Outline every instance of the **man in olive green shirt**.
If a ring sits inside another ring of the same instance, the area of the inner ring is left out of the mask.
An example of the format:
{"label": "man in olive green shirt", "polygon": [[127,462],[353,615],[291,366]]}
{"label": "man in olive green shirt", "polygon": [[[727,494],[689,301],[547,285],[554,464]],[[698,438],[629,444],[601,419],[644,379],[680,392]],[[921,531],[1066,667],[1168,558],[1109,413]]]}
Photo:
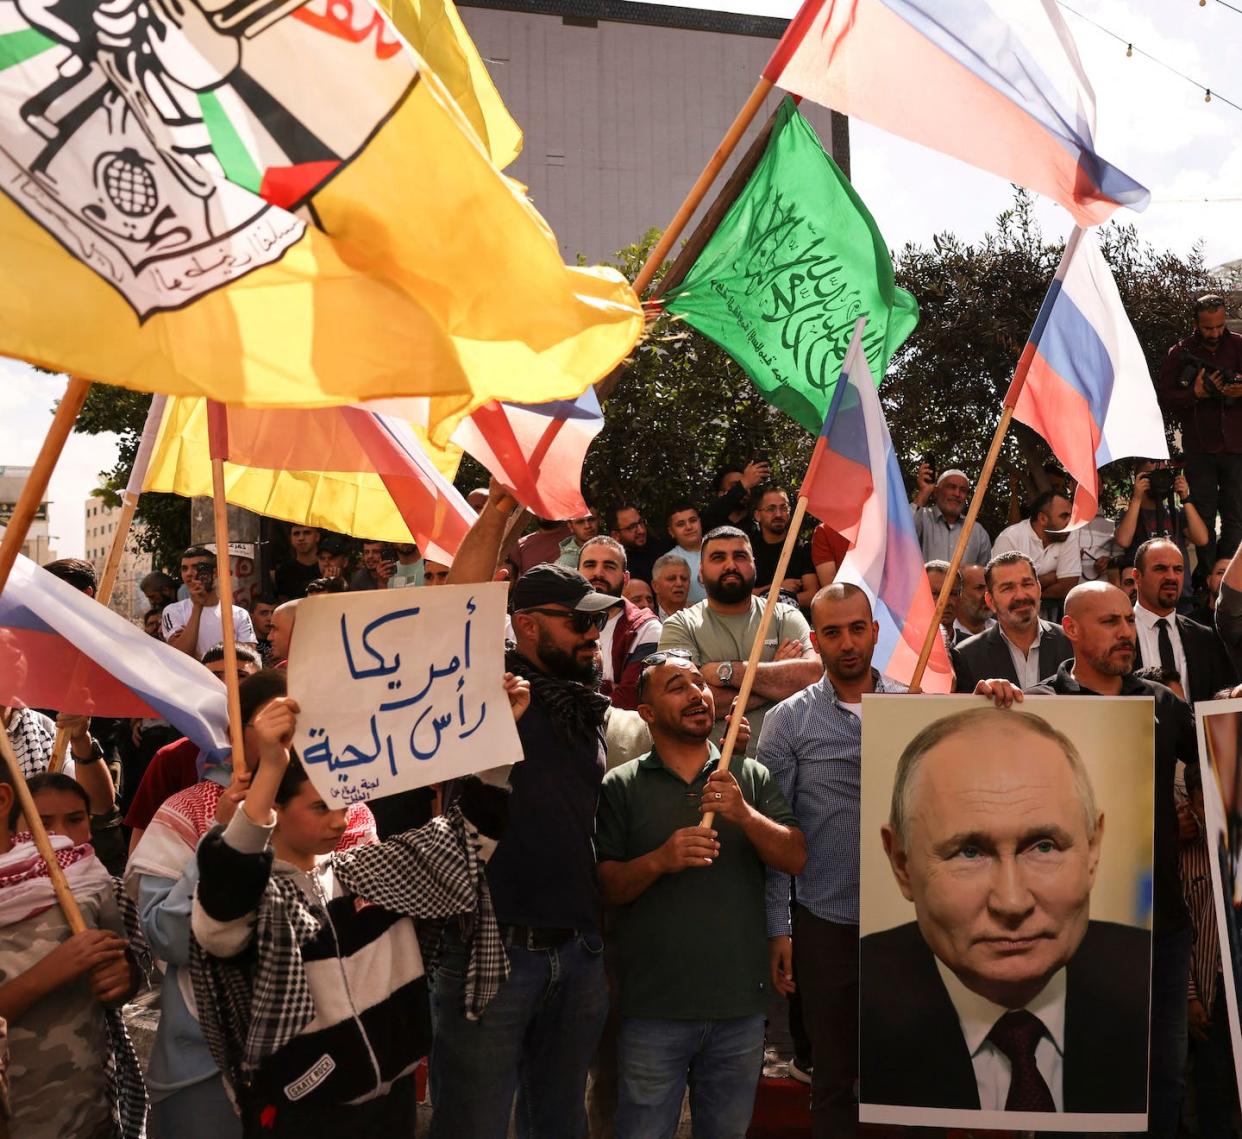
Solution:
{"label": "man in olive green shirt", "polygon": [[[750,652],[762,618],[765,600],[752,594],[756,571],[751,541],[742,530],[729,526],[710,531],[703,539],[699,575],[707,595],[705,600],[669,616],[663,624],[658,648],[686,650],[699,667],[714,693],[717,722],[712,739],[719,741],[725,732],[723,720],[744,677]],[[761,653],[745,714],[757,741],[767,708],[820,680],[823,667],[810,643],[809,626],[798,608],[778,602]]]}
{"label": "man in olive green shirt", "polygon": [[[712,688],[692,658],[681,652],[661,652],[646,659],[639,681],[639,713],[652,731],[653,751],[607,773],[601,791],[596,838],[599,878],[606,902],[615,907],[621,1022],[619,1037],[617,1139],[672,1134],[689,1076],[695,1133],[726,1139],[742,1139],[749,1123],[762,1062],[768,964],[764,904],[766,866],[797,874],[806,862],[805,840],[785,799],[761,763],[738,757],[729,771],[718,770],[719,753],[709,739],[716,714]],[[704,812],[715,813],[713,828],[701,825]]]}

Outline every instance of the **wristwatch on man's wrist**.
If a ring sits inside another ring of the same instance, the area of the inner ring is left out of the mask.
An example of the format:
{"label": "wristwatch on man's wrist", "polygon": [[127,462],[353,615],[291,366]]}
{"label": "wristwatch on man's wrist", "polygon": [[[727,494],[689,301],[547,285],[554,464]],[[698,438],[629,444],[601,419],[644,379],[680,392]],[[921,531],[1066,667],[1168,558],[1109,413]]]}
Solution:
{"label": "wristwatch on man's wrist", "polygon": [[733,687],[732,682],[733,670],[732,661],[724,661],[717,664],[717,675],[719,683],[723,686],[728,687]]}
{"label": "wristwatch on man's wrist", "polygon": [[106,757],[102,747],[98,741],[91,737],[91,747],[89,753],[84,756],[80,756],[73,752],[72,741],[70,745],[70,753],[76,764],[88,764],[101,761]]}

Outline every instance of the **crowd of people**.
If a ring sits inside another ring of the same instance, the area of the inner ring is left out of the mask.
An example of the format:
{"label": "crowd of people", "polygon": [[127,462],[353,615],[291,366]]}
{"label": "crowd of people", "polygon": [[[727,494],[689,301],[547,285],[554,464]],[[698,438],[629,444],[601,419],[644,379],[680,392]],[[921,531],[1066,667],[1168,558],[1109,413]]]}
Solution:
{"label": "crowd of people", "polygon": [[[171,725],[4,708],[4,727],[88,928],[72,933],[27,834],[11,776],[0,772],[0,1010],[6,1026],[9,1125],[14,1136],[122,1136],[413,1135],[416,1066],[426,1056],[435,1139],[502,1139],[512,1122],[523,1139],[671,1137],[688,1093],[695,1135],[742,1139],[750,1120],[777,993],[796,1047],[789,1072],[811,1084],[811,1133],[837,1137],[858,1131],[859,805],[864,694],[906,692],[873,666],[879,632],[867,593],[837,576],[849,543],[823,524],[795,545],[751,676],[750,660],[791,520],[790,499],[761,455],[720,471],[710,503],[675,502],[659,520],[627,501],[571,520],[540,521],[514,542],[517,501],[498,483],[470,495],[479,514],[450,567],[425,559],[414,545],[348,541],[304,525],[290,528],[290,552],[259,599],[233,611],[245,753],[215,766]],[[975,523],[940,626],[958,690],[1007,708],[1028,694],[1149,697],[1156,703],[1149,1132],[1172,1139],[1185,1124],[1189,1071],[1197,1130],[1208,1139],[1237,1133],[1222,974],[1212,907],[1204,902],[1201,779],[1190,703],[1232,692],[1242,677],[1242,495],[1231,449],[1235,395],[1201,367],[1185,387],[1176,347],[1160,391],[1184,413],[1185,474],[1143,461],[1124,512],[1066,534],[1072,489],[1062,473],[995,539]],[[481,775],[338,810],[322,801],[290,743],[300,710],[285,686],[298,610],[317,594],[491,581],[510,582],[504,681],[523,754],[486,757]],[[146,631],[221,676],[226,658],[214,553],[194,545],[180,558],[180,579],[148,575]],[[962,532],[973,485],[963,469],[918,466],[911,508],[933,590],[941,592]],[[144,987],[158,989],[159,1027],[142,1071],[119,1010]],[[1199,302],[1194,352],[1238,350],[1213,304]],[[62,560],[44,568],[86,593],[96,586],[89,563]],[[737,717],[737,755],[725,770],[719,744]],[[50,771],[58,726],[70,741],[65,765]]]}

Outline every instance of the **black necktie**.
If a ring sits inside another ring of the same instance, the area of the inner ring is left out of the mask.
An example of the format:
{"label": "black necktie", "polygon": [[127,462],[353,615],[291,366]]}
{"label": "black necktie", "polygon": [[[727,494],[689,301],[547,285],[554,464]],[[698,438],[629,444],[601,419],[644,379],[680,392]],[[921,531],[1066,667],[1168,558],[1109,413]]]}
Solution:
{"label": "black necktie", "polygon": [[1155,623],[1158,633],[1158,647],[1161,667],[1166,670],[1178,671],[1170,634],[1167,618],[1160,618]]}
{"label": "black necktie", "polygon": [[989,1039],[1009,1059],[1011,1066],[1011,1078],[1004,1111],[1055,1111],[1056,1107],[1051,1093],[1036,1064],[1035,1053],[1036,1047],[1046,1030],[1042,1022],[1026,1009],[1006,1012],[990,1030]]}

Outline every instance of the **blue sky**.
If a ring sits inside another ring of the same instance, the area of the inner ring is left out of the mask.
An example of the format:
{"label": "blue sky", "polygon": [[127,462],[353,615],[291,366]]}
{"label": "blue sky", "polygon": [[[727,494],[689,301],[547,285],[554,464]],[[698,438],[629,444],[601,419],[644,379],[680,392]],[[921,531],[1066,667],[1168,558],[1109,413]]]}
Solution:
{"label": "blue sky", "polygon": [[[1096,138],[1100,153],[1152,190],[1153,204],[1141,215],[1120,211],[1118,218],[1135,223],[1142,239],[1183,252],[1201,240],[1209,265],[1242,258],[1242,148],[1234,142],[1242,133],[1242,114],[1218,99],[1204,103],[1204,91],[1178,79],[1138,54],[1142,49],[1242,105],[1242,79],[1221,44],[1242,44],[1242,17],[1212,0],[1201,6],[1190,0],[1071,0],[1071,7],[1134,43],[1136,55],[1126,59],[1125,48],[1068,10],[1063,13],[1096,91],[1098,116]],[[891,247],[928,239],[936,232],[951,231],[968,240],[979,237],[1011,199],[1010,186],[997,178],[854,121],[851,125],[853,179]],[[0,463],[19,465],[32,463],[65,381],[40,375],[23,365],[0,357]],[[100,472],[115,462],[114,438],[73,436],[53,479],[51,524],[58,552],[66,557],[83,552],[83,505]],[[720,0],[680,5],[785,17],[794,12],[797,0]],[[1045,203],[1039,207],[1040,220],[1049,235],[1068,233],[1070,222],[1065,212]]]}

